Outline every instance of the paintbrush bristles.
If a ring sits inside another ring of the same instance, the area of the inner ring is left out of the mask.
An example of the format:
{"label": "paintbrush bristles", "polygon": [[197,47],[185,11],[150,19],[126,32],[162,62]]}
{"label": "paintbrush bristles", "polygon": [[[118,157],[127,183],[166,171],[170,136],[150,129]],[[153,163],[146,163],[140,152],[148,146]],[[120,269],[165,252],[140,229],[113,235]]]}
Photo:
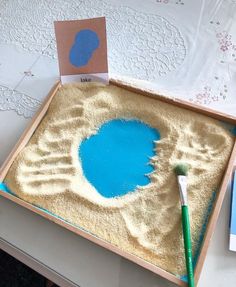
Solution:
{"label": "paintbrush bristles", "polygon": [[181,164],[176,164],[174,167],[174,172],[177,174],[175,175],[181,176],[179,175],[183,176],[187,176],[189,167],[188,165],[184,163],[179,163]]}

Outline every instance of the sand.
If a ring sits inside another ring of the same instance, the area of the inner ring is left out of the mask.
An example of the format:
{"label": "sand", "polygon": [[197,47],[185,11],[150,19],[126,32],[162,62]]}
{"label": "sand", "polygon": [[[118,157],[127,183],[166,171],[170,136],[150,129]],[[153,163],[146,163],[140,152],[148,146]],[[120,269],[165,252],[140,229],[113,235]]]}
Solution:
{"label": "sand", "polygon": [[[219,121],[156,100],[139,95],[111,85],[106,87],[99,85],[85,84],[74,86],[70,85],[60,88],[53,100],[45,117],[27,145],[18,156],[8,172],[5,181],[9,188],[21,198],[46,209],[72,223],[77,225],[101,238],[162,268],[175,274],[185,274],[185,265],[181,225],[181,213],[177,183],[171,166],[180,160],[188,163],[191,167],[189,174],[188,188],[193,247],[194,252],[196,251],[201,231],[213,192],[217,190],[232,149],[234,138]],[[104,123],[114,118],[138,119],[159,130],[162,139],[155,143],[158,156],[151,157],[151,162],[156,170],[150,175],[151,183],[143,187],[137,187],[134,192],[115,198],[106,198],[100,195],[84,176],[78,156],[78,148],[82,140],[96,133],[99,127]]]}

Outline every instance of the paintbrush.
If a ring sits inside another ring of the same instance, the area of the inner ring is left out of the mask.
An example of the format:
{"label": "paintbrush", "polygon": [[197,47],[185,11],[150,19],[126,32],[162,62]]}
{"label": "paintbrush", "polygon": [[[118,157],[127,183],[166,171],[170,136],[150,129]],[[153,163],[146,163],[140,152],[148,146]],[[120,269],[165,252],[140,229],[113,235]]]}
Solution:
{"label": "paintbrush", "polygon": [[188,278],[188,286],[193,287],[194,287],[194,275],[192,257],[192,248],[191,239],[190,224],[188,208],[187,195],[187,181],[188,165],[182,163],[178,164],[174,167],[175,174],[176,172],[179,187],[180,197],[182,209],[182,224],[184,243],[185,254],[186,266]]}

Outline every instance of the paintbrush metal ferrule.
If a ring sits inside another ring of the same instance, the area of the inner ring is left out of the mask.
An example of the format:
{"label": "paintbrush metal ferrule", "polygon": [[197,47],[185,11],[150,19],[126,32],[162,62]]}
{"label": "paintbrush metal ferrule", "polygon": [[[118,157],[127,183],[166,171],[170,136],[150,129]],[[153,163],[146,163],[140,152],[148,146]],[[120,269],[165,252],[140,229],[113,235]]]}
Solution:
{"label": "paintbrush metal ferrule", "polygon": [[179,175],[178,177],[177,175],[178,181],[180,196],[181,205],[183,206],[187,206],[188,205],[187,198],[187,177],[182,175]]}

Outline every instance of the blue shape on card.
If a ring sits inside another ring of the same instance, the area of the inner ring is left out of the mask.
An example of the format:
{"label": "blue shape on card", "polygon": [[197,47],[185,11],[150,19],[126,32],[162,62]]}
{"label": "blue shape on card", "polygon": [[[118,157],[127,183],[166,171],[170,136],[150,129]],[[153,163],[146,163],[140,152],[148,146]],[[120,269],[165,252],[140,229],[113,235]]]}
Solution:
{"label": "blue shape on card", "polygon": [[160,140],[160,134],[157,130],[138,120],[132,120],[116,119],[105,123],[100,128],[97,134],[90,137],[82,142],[79,148],[79,158],[80,158],[84,174],[87,179],[96,189],[101,195],[107,198],[110,198],[124,195],[135,190],[137,186],[144,186],[151,182],[147,174],[151,173],[154,169],[150,162],[150,157],[155,156],[155,145],[154,141]]}
{"label": "blue shape on card", "polygon": [[72,65],[78,68],[87,65],[87,64],[92,57],[92,56],[94,52],[99,46],[99,38],[96,32],[93,31],[89,29],[86,29],[82,30],[76,34],[74,42],[69,54],[69,60]]}

